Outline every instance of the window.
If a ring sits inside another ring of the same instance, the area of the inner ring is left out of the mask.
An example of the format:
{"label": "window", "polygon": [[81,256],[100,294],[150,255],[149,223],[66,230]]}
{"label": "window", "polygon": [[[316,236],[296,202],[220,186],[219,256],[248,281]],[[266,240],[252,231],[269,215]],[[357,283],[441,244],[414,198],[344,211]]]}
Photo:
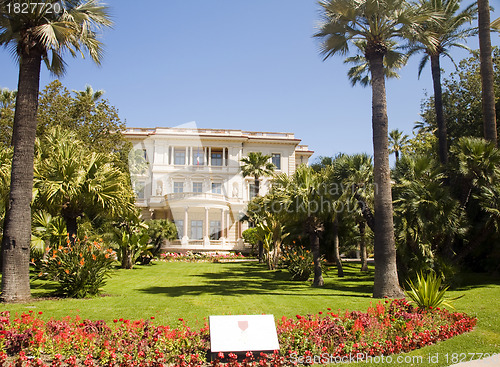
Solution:
{"label": "window", "polygon": [[250,183],[249,186],[249,200],[251,200],[256,196],[255,193],[255,187],[256,187],[254,183]]}
{"label": "window", "polygon": [[143,155],[144,160],[147,161],[147,151],[146,149],[142,149]]}
{"label": "window", "polygon": [[193,148],[193,155],[192,164],[195,166],[203,166],[204,164],[204,153],[203,148]]}
{"label": "window", "polygon": [[275,153],[273,153],[272,156],[272,162],[276,167],[277,170],[281,170],[281,154]]}
{"label": "window", "polygon": [[174,152],[174,165],[185,165],[186,159],[186,153],[184,149],[183,150],[179,149],[176,149]]}
{"label": "window", "polygon": [[194,193],[202,193],[203,187],[203,183],[201,182],[193,182],[193,186],[192,191]]}
{"label": "window", "polygon": [[183,192],[183,188],[184,184],[183,182],[174,182],[174,193],[181,193]]}
{"label": "window", "polygon": [[202,240],[203,238],[203,221],[201,220],[192,220],[191,223],[191,238],[195,240]]}
{"label": "window", "polygon": [[139,182],[136,182],[134,191],[137,198],[138,199],[144,199],[145,195],[145,182],[141,181],[137,181]]}
{"label": "window", "polygon": [[176,220],[175,223],[177,230],[177,237],[178,239],[182,239],[184,232],[184,221],[182,220]]}
{"label": "window", "polygon": [[218,194],[222,194],[222,184],[220,183],[212,183],[212,193]]}
{"label": "window", "polygon": [[221,222],[219,221],[210,221],[210,239],[213,240],[219,240],[221,236]]}
{"label": "window", "polygon": [[222,152],[216,152],[212,151],[211,154],[211,165],[214,166],[222,166]]}

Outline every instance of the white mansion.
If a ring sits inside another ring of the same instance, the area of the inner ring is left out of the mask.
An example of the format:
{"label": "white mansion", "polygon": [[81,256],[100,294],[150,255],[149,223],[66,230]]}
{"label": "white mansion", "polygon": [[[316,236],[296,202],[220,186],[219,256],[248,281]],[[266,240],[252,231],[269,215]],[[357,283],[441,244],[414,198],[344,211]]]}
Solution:
{"label": "white mansion", "polygon": [[[142,169],[131,168],[132,181],[136,195],[136,205],[142,209],[143,218],[160,219],[170,219],[176,223],[179,239],[169,243],[166,251],[180,251],[193,250],[200,251],[241,250],[245,249],[241,234],[248,224],[239,221],[243,215],[247,204],[253,195],[254,177],[243,177],[240,171],[240,159],[247,156],[249,152],[261,152],[271,156],[277,171],[292,174],[298,165],[307,164],[312,152],[290,133],[254,132],[234,130],[199,129],[195,126],[172,128],[130,128],[123,134],[133,145],[133,154],[142,158]],[[268,178],[262,178],[260,194],[264,194],[268,187]]]}

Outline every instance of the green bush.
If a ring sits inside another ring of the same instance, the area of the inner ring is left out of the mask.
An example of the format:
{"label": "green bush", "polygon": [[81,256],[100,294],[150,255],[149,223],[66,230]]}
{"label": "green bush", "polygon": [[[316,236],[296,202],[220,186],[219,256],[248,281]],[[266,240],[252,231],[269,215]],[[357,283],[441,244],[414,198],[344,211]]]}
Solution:
{"label": "green bush", "polygon": [[39,277],[44,277],[58,282],[58,294],[67,297],[82,298],[99,294],[101,287],[105,285],[106,280],[112,268],[112,265],[116,258],[116,253],[112,250],[104,247],[102,242],[95,242],[91,243],[85,240],[76,239],[75,244],[68,243],[64,246],[50,247],[41,261]]}
{"label": "green bush", "polygon": [[313,256],[311,252],[301,246],[291,247],[293,246],[284,246],[283,253],[281,261],[283,265],[287,268],[291,275],[291,280],[308,280],[314,268],[313,263]]}

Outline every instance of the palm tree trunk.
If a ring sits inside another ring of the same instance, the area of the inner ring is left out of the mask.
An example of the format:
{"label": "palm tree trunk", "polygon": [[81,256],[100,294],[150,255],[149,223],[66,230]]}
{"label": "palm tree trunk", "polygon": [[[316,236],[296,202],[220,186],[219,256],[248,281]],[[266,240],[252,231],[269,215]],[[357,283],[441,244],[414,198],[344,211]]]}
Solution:
{"label": "palm tree trunk", "polygon": [[363,272],[368,271],[367,260],[367,252],[365,238],[365,230],[366,225],[364,221],[360,220],[358,223],[359,233],[360,237],[360,241],[359,246],[360,246],[361,264],[361,271]]}
{"label": "palm tree trunk", "polygon": [[436,119],[438,130],[438,148],[439,158],[442,165],[447,164],[448,160],[447,133],[446,123],[444,119],[442,96],[441,79],[441,75],[439,54],[430,56],[431,62],[431,68],[433,81],[434,93],[434,105],[435,109]]}
{"label": "palm tree trunk", "polygon": [[72,216],[68,217],[64,217],[65,222],[66,224],[66,228],[71,244],[74,244],[75,241],[77,236],[77,218]]}
{"label": "palm tree trunk", "polygon": [[132,261],[132,256],[131,252],[128,248],[124,247],[122,248],[122,252],[121,267],[124,269],[132,269],[133,266]]}
{"label": "palm tree trunk", "polygon": [[312,228],[309,232],[311,251],[313,255],[314,271],[314,277],[313,286],[319,287],[324,285],[324,281],[322,275],[322,270],[320,260],[320,241],[318,233]]}
{"label": "palm tree trunk", "polygon": [[482,99],[483,121],[484,135],[485,139],[493,142],[497,147],[497,138],[496,117],[495,104],[494,81],[494,76],[492,58],[492,51],[490,35],[490,9],[488,0],[477,0],[478,10],[479,43],[480,49],[480,68],[482,88]]}
{"label": "palm tree trunk", "polygon": [[336,264],[338,272],[338,276],[340,277],[344,277],[343,269],[339,251],[339,246],[338,225],[338,218],[336,217],[333,222],[333,228],[332,226],[333,236],[333,248],[334,260]]}
{"label": "palm tree trunk", "polygon": [[358,193],[355,193],[354,196],[361,210],[363,217],[370,228],[373,232],[375,229],[375,218],[372,212],[365,201],[363,199]]}
{"label": "palm tree trunk", "polygon": [[403,297],[403,293],[399,285],[396,262],[396,252],[394,236],[393,214],[388,143],[388,124],[383,56],[381,52],[375,51],[367,57],[369,61],[372,80],[372,120],[374,155],[374,178],[375,182],[374,203],[375,227],[374,235],[375,271],[373,297],[378,298],[386,297],[397,298]]}
{"label": "palm tree trunk", "polygon": [[[262,263],[263,260],[264,250],[262,241],[259,241],[258,244],[258,255],[259,263]],[[256,176],[255,175],[254,184],[254,197],[255,197],[259,196],[260,182],[258,177]]]}
{"label": "palm tree trunk", "polygon": [[3,261],[2,292],[1,299],[5,302],[18,302],[30,299],[29,269],[31,230],[31,210],[30,206],[32,197],[33,179],[34,149],[37,122],[36,117],[37,113],[41,57],[41,51],[37,49],[30,49],[29,53],[25,52],[21,55],[20,62],[18,88],[12,140],[14,147],[11,172],[11,185],[8,210],[6,214],[2,244]]}

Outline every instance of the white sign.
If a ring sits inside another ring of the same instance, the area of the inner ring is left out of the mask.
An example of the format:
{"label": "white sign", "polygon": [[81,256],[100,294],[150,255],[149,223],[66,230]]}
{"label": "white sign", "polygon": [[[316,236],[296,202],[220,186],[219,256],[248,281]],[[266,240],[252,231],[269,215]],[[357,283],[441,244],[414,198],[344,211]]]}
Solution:
{"label": "white sign", "polygon": [[230,315],[226,316],[209,316],[211,351],[212,353],[221,352],[271,351],[279,350],[279,344],[273,315]]}

